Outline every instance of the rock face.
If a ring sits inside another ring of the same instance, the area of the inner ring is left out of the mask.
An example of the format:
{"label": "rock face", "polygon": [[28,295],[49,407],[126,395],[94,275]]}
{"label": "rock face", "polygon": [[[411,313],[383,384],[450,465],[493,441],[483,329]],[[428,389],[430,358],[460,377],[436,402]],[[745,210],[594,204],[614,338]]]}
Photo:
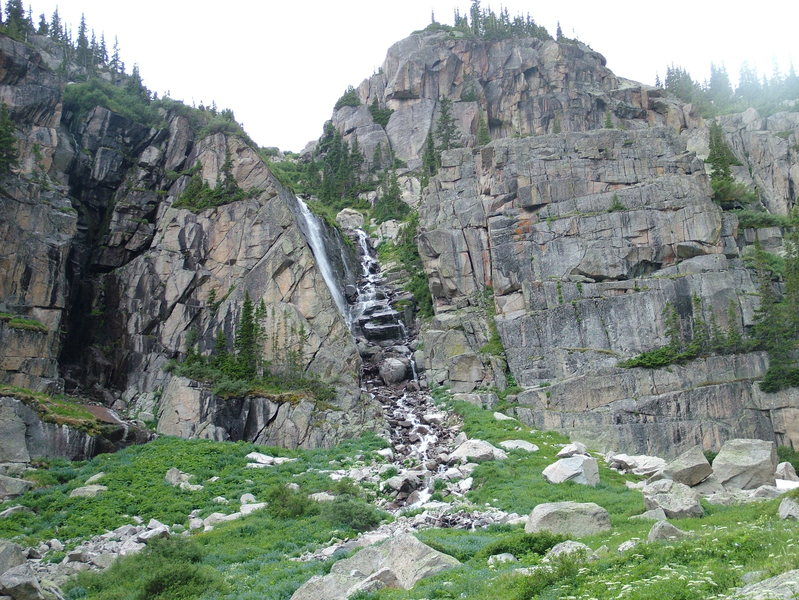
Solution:
{"label": "rock face", "polygon": [[[97,107],[83,113],[63,104],[64,79],[54,71],[60,59],[0,35],[0,53],[6,67],[0,73],[0,91],[19,130],[20,173],[1,182],[6,192],[0,200],[0,238],[15,245],[0,257],[0,311],[36,319],[42,328],[16,328],[9,319],[0,319],[0,342],[6,350],[0,359],[0,381],[44,391],[60,391],[66,384],[97,391],[98,398],[146,421],[157,420],[161,431],[183,435],[207,435],[216,439],[261,439],[288,445],[329,445],[374,426],[376,410],[358,389],[360,358],[343,315],[338,311],[307,240],[310,234],[296,199],[276,180],[254,148],[239,136],[219,134],[204,135],[179,111],[163,110],[158,128]],[[188,392],[162,369],[169,359],[183,357],[193,336],[199,352],[209,353],[219,332],[231,342],[245,293],[266,307],[265,357],[277,371],[294,362],[302,371],[335,383],[337,394],[332,410],[274,397],[262,402],[242,398],[238,412],[221,410],[223,402]],[[212,186],[220,179],[226,158],[230,158],[232,179],[248,198],[197,213],[173,207],[195,171]],[[323,232],[334,272],[342,286],[354,282],[355,258],[337,231]],[[330,424],[321,435],[308,431],[322,421]],[[265,431],[249,437],[240,431],[259,426]],[[271,430],[283,423],[292,431],[278,434]]]}
{"label": "rock face", "polygon": [[775,444],[768,441],[748,439],[727,440],[713,461],[713,473],[716,480],[727,488],[752,489],[765,485],[774,485],[777,460]]}
{"label": "rock face", "polygon": [[421,579],[461,564],[454,558],[434,550],[407,533],[390,539],[381,545],[365,548],[349,559],[339,561],[333,565],[328,575],[314,577],[300,587],[292,596],[292,600],[343,600],[360,591],[374,591],[386,587],[397,587],[409,590]]}
{"label": "rock face", "polygon": [[[765,394],[753,383],[764,374],[768,359],[761,353],[712,356],[662,370],[618,368],[621,360],[668,343],[663,315],[668,303],[676,307],[685,328],[696,319],[738,329],[752,324],[756,286],[739,257],[734,216],[723,213],[711,200],[705,168],[674,131],[663,126],[623,131],[606,129],[519,139],[502,139],[476,150],[462,149],[445,152],[440,172],[422,194],[419,248],[438,312],[424,336],[428,375],[433,382],[458,386],[502,385],[501,365],[479,353],[490,337],[485,302],[492,302],[510,373],[525,390],[518,395],[515,416],[532,427],[560,429],[601,449],[670,456],[694,445],[717,449],[725,439],[746,436],[780,440],[784,445],[799,437],[793,418],[797,398],[789,393]],[[461,366],[467,359],[471,366],[465,379]]]}
{"label": "rock face", "polygon": [[539,504],[535,507],[528,518],[525,528],[525,532],[532,533],[543,531],[575,537],[583,537],[610,530],[611,528],[609,513],[603,508],[594,503],[559,502]]}

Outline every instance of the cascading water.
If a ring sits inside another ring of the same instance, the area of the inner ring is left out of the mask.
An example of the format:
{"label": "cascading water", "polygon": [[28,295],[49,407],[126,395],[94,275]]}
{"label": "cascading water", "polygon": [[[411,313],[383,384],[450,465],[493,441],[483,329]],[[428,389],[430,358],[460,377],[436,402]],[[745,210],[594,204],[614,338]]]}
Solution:
{"label": "cascading water", "polygon": [[304,231],[324,280],[341,315],[350,323],[350,316],[342,289],[333,271],[327,252],[322,231],[322,226],[319,220],[310,210],[306,204],[301,198],[297,197],[301,215],[304,223]]}

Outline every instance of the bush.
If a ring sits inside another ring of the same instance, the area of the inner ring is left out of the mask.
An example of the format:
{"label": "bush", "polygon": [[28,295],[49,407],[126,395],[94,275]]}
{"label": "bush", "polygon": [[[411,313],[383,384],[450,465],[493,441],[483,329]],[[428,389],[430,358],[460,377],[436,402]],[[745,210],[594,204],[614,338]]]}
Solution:
{"label": "bush", "polygon": [[380,125],[385,128],[388,123],[390,118],[394,111],[388,108],[380,108],[376,98],[369,107],[370,112],[375,123]]}
{"label": "bush", "polygon": [[64,108],[71,111],[80,119],[84,118],[95,106],[101,106],[140,124],[150,127],[154,127],[160,125],[161,119],[156,108],[147,100],[142,95],[130,92],[124,87],[119,87],[100,79],[94,78],[82,83],[69,84],[64,91]]}
{"label": "bush", "polygon": [[341,496],[330,502],[324,503],[321,510],[321,517],[340,527],[346,527],[356,531],[366,531],[376,527],[382,519],[382,515],[380,511],[371,505],[348,496]]}
{"label": "bush", "polygon": [[48,328],[42,323],[36,320],[23,317],[14,317],[7,321],[10,328],[39,332],[47,332]]}
{"label": "bush", "polygon": [[361,102],[355,90],[351,85],[345,91],[345,92],[337,101],[334,106],[334,110],[337,110],[343,107],[348,106],[356,107],[361,105]]}
{"label": "bush", "polygon": [[732,212],[738,216],[739,227],[746,228],[787,227],[791,225],[790,219],[784,216],[756,210],[734,210]]}
{"label": "bush", "polygon": [[512,554],[518,558],[519,557],[530,554],[543,555],[549,550],[557,544],[568,539],[563,536],[547,532],[529,533],[515,533],[494,542],[488,544],[476,554],[476,558],[486,559],[494,554],[508,553]]}
{"label": "bush", "polygon": [[319,509],[317,504],[308,498],[306,494],[301,491],[295,491],[288,488],[283,485],[278,485],[269,489],[266,494],[266,500],[269,504],[268,509],[270,513],[279,518],[296,518],[317,513]]}
{"label": "bush", "polygon": [[684,362],[695,358],[699,355],[695,350],[689,349],[681,351],[671,346],[664,346],[659,348],[639,354],[639,355],[619,363],[619,366],[626,368],[642,367],[645,368],[660,368],[672,364]]}

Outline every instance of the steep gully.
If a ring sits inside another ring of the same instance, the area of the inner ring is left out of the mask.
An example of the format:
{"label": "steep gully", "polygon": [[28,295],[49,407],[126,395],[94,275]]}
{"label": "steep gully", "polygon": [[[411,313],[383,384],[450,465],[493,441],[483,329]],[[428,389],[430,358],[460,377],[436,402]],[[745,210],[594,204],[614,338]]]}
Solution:
{"label": "steep gully", "polygon": [[301,213],[312,250],[331,293],[356,339],[363,360],[362,391],[382,404],[387,428],[385,434],[391,444],[391,453],[387,455],[399,474],[387,482],[394,500],[385,507],[389,510],[424,504],[433,494],[434,476],[446,470],[449,453],[453,450],[453,441],[459,431],[450,424],[451,416],[437,409],[429,393],[423,391],[412,349],[415,345],[415,330],[404,322],[401,314],[391,306],[404,295],[389,284],[384,277],[367,233],[361,228],[348,229],[347,233],[357,247],[360,270],[356,286],[350,286],[343,292],[334,274],[321,231],[322,225],[300,198]]}

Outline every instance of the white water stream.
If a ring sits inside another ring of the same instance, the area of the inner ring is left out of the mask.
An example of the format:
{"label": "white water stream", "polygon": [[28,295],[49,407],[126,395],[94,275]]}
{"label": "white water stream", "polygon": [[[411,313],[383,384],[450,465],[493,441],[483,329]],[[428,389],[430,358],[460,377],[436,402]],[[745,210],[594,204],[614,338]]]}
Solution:
{"label": "white water stream", "polygon": [[319,220],[310,210],[306,204],[301,198],[297,197],[309,243],[324,280],[339,311],[350,325],[350,316],[344,294],[334,273],[327,253],[322,232],[322,226]]}

